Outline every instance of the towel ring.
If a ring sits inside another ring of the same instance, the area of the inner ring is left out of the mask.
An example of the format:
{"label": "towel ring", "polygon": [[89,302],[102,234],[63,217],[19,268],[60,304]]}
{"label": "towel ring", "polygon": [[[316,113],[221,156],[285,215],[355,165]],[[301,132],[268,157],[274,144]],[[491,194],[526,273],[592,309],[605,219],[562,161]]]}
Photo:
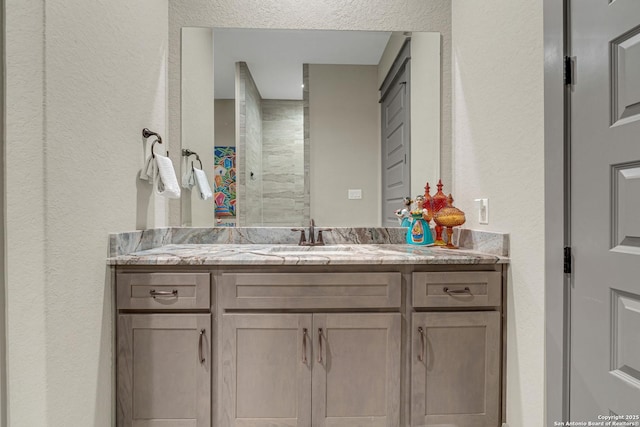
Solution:
{"label": "towel ring", "polygon": [[163,144],[161,136],[157,133],[149,130],[148,128],[144,128],[142,131],[142,136],[146,139],[147,139],[152,136],[156,136],[156,140],[153,142],[151,146],[151,150],[152,158],[155,158],[154,147],[155,144],[158,143]]}
{"label": "towel ring", "polygon": [[[200,163],[200,167],[201,171],[203,169],[203,165],[198,155],[196,158],[196,160]],[[191,162],[192,170],[194,169],[193,166],[193,161]]]}
{"label": "towel ring", "polygon": [[151,150],[152,158],[155,158],[154,147],[155,144],[158,143],[162,144],[162,141],[160,137],[157,138],[151,145]]}
{"label": "towel ring", "polygon": [[159,142],[162,144],[162,140],[161,136],[157,133],[149,130],[148,128],[144,128],[142,131],[142,136],[146,139],[152,136],[156,136]]}
{"label": "towel ring", "polygon": [[[196,160],[200,163],[200,169],[203,169],[203,165],[201,160],[198,154],[195,152],[191,150],[187,149],[183,149],[182,151],[182,155],[188,158],[189,156],[194,155],[196,156]],[[192,169],[193,171],[193,160],[191,163]]]}

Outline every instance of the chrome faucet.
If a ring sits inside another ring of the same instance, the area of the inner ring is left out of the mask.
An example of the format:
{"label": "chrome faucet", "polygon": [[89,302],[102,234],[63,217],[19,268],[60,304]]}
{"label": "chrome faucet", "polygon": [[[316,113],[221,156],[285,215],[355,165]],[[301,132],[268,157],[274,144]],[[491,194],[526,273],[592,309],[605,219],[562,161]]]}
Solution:
{"label": "chrome faucet", "polygon": [[312,219],[310,220],[309,231],[309,243],[310,245],[314,245],[316,243],[315,240],[315,224],[314,219]]}
{"label": "chrome faucet", "polygon": [[315,220],[311,218],[309,228],[309,240],[307,241],[304,228],[291,228],[292,231],[300,232],[300,239],[298,245],[301,246],[321,246],[325,245],[323,238],[323,231],[333,231],[329,228],[323,228],[318,230],[318,235],[316,241],[315,232]]}

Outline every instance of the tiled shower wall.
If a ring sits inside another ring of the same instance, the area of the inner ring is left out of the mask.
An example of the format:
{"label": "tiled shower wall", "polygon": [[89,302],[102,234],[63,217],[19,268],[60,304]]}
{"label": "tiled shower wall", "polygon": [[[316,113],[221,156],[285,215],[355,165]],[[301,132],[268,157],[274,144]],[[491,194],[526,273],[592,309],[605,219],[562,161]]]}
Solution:
{"label": "tiled shower wall", "polygon": [[303,100],[262,100],[262,122],[263,206],[263,226],[297,226],[304,225],[309,221],[304,216],[304,133]]}
{"label": "tiled shower wall", "polygon": [[239,75],[239,92],[237,102],[239,102],[239,138],[237,150],[238,175],[237,216],[240,225],[245,226],[258,225],[262,224],[262,184],[263,176],[262,153],[262,110],[261,106],[262,100],[258,89],[245,62],[237,63]]}
{"label": "tiled shower wall", "polygon": [[305,194],[304,100],[266,100],[262,98],[246,63],[240,61],[237,65],[239,78],[239,90],[237,102],[239,103],[239,135],[237,151],[238,177],[238,196],[237,217],[240,226],[291,226],[307,224],[309,219],[308,198]]}

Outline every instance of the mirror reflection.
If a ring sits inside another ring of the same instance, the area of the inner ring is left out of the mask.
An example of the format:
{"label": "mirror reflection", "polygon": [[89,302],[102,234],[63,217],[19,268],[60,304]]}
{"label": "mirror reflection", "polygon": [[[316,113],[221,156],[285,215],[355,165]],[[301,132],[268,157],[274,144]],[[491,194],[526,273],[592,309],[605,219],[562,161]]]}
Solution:
{"label": "mirror reflection", "polygon": [[183,28],[182,36],[182,146],[214,157],[213,170],[207,171],[216,189],[215,205],[198,201],[183,201],[183,219],[186,205],[192,216],[210,216],[212,224],[247,226],[286,226],[307,225],[311,217],[324,226],[398,226],[393,210],[401,208],[403,196],[421,194],[426,180],[436,180],[439,173],[440,74],[440,35],[434,33]]}

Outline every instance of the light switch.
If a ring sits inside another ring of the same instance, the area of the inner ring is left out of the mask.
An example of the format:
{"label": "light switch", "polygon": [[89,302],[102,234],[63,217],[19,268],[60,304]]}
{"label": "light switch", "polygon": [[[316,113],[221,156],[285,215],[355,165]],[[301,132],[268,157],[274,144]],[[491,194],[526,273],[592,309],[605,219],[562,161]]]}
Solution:
{"label": "light switch", "polygon": [[357,200],[362,199],[362,190],[360,189],[349,189],[348,192],[348,199],[353,200]]}
{"label": "light switch", "polygon": [[479,199],[474,199],[477,205],[478,213],[478,220],[479,224],[489,224],[489,203],[488,198],[481,198]]}

